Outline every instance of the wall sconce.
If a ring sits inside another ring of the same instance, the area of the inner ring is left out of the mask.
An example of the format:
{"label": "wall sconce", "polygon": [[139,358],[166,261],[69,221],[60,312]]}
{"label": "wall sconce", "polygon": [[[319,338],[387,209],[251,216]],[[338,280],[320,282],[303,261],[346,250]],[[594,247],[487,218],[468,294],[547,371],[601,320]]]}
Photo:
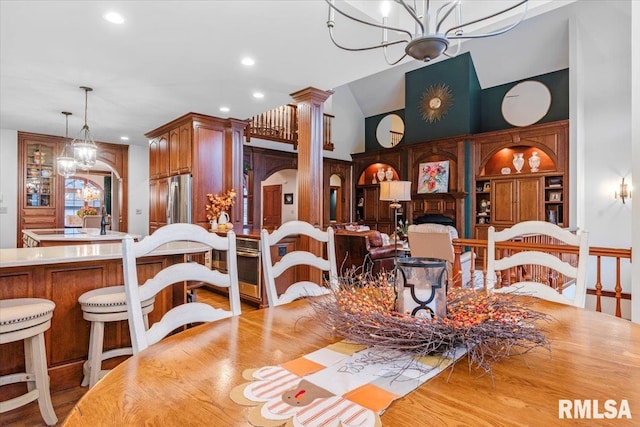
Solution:
{"label": "wall sconce", "polygon": [[623,178],[618,190],[615,193],[615,199],[619,198],[621,199],[623,204],[625,204],[625,199],[627,198],[631,198],[631,190],[625,182],[624,177]]}

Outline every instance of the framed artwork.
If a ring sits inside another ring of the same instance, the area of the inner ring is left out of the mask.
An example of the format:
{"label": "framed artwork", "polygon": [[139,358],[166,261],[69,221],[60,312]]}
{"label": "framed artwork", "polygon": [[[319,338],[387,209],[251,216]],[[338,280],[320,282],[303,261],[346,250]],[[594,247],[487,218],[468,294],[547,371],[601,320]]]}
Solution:
{"label": "framed artwork", "polygon": [[421,194],[428,193],[441,193],[448,192],[449,168],[449,160],[444,161],[420,163],[418,180],[417,193]]}
{"label": "framed artwork", "polygon": [[549,201],[559,202],[561,199],[562,193],[559,191],[551,191],[553,192],[549,192]]}
{"label": "framed artwork", "polygon": [[284,196],[284,204],[293,204],[293,193],[285,193]]}
{"label": "framed artwork", "polygon": [[482,191],[487,192],[489,192],[491,188],[491,186],[490,182],[485,182]]}

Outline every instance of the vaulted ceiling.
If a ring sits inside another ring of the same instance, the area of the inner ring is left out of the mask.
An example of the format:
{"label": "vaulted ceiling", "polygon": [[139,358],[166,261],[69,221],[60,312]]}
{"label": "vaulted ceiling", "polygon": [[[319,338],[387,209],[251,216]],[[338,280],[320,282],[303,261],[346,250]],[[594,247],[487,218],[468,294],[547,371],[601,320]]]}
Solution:
{"label": "vaulted ceiling", "polygon": [[[351,53],[340,50],[331,44],[326,30],[327,6],[323,0],[281,1],[10,1],[0,1],[0,128],[64,136],[65,124],[61,111],[70,111],[69,134],[75,137],[83,123],[84,93],[78,86],[92,86],[88,104],[88,123],[97,141],[120,142],[120,136],[128,135],[130,144],[146,145],[144,133],[189,111],[224,117],[245,118],[291,101],[289,94],[309,86],[330,90],[348,84],[364,115],[368,116],[404,107],[404,72],[426,65],[409,59],[392,68],[387,65],[379,52]],[[532,2],[530,18],[514,30],[502,36],[466,43],[461,51],[470,50],[482,85],[488,87],[568,67],[567,14],[564,8],[542,13],[571,1]],[[117,10],[126,20],[123,25],[112,25],[101,17],[110,10]],[[346,39],[363,37],[356,26],[341,26],[340,35]],[[255,58],[256,64],[248,69],[239,62],[245,55]],[[264,92],[265,97],[259,100],[252,97],[254,91]],[[229,113],[220,113],[219,108],[224,105],[230,108]]]}

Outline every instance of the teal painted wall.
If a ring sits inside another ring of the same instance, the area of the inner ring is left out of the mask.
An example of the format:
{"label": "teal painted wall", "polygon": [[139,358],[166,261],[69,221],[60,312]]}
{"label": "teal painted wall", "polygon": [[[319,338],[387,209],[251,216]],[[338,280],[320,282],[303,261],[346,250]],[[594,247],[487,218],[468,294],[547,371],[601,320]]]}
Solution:
{"label": "teal painted wall", "polygon": [[[485,132],[513,128],[502,118],[501,107],[502,99],[508,90],[521,81],[534,80],[544,83],[550,89],[552,100],[549,111],[538,123],[552,122],[569,119],[569,70],[565,69],[485,89],[481,89],[471,57],[469,53],[406,73],[406,90],[405,109],[390,112],[365,118],[365,152],[383,149],[376,141],[376,128],[381,119],[391,112],[397,114],[405,120],[405,135],[400,145],[408,144],[461,135]],[[420,113],[419,104],[423,92],[432,84],[446,84],[454,95],[453,105],[441,121],[433,123],[426,122]]]}
{"label": "teal painted wall", "polygon": [[502,100],[505,94],[514,86],[523,81],[531,80],[538,81],[546,85],[549,89],[551,93],[551,104],[548,112],[538,123],[551,122],[561,120],[565,120],[569,118],[569,74],[568,69],[561,70],[485,89],[481,91],[480,106],[480,113],[481,121],[480,128],[482,132],[506,129],[514,127],[504,120],[501,110]]}
{"label": "teal painted wall", "polygon": [[[480,87],[470,53],[466,53],[407,73],[405,77],[405,143],[413,143],[433,140],[455,135],[459,135],[477,132],[479,123],[478,116],[478,105]],[[423,94],[431,85],[445,84],[453,95],[453,103],[441,120],[431,123],[424,120],[420,111],[420,104]]]}
{"label": "teal painted wall", "polygon": [[[406,110],[401,110],[391,111],[386,113],[365,118],[365,152],[368,152],[383,149],[383,148],[378,142],[376,137],[376,133],[377,127],[379,123],[383,118],[389,114],[397,114],[405,123],[405,132],[406,130],[406,121],[404,115]],[[398,145],[404,144],[406,139],[407,138],[403,138]]]}

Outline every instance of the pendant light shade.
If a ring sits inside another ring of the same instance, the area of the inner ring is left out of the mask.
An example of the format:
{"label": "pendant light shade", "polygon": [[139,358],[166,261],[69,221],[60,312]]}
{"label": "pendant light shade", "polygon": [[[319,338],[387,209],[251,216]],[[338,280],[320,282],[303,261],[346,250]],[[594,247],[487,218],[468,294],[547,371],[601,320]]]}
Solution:
{"label": "pendant light shade", "polygon": [[93,88],[81,86],[80,88],[85,91],[85,113],[84,124],[80,132],[80,136],[72,141],[73,151],[73,155],[77,167],[83,170],[87,170],[95,165],[97,156],[97,147],[91,136],[90,130],[87,123],[87,110],[88,92],[92,91]]}
{"label": "pendant light shade", "polygon": [[58,174],[67,178],[76,173],[76,166],[75,159],[73,155],[73,149],[68,138],[68,116],[73,113],[67,112],[62,112],[65,116],[66,120],[65,137],[65,144],[61,153],[56,159],[56,165]]}

